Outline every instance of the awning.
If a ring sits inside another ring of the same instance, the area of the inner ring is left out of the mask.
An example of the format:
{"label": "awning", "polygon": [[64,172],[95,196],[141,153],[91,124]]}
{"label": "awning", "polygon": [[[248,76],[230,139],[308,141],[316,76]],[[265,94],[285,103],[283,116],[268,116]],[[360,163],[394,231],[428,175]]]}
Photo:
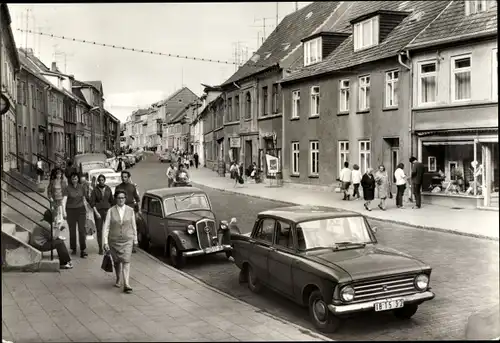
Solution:
{"label": "awning", "polygon": [[498,132],[498,128],[464,128],[466,129],[448,130],[439,130],[417,131],[416,134],[420,137],[434,135],[440,135],[461,134],[471,133],[482,134],[487,133]]}

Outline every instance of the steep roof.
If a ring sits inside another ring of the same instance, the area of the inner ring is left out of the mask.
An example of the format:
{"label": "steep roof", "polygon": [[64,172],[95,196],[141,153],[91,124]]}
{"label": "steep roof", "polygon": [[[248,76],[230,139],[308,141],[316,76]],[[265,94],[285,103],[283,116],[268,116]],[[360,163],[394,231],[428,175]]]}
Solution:
{"label": "steep roof", "polygon": [[[7,44],[9,45],[6,50],[12,54],[15,69],[20,69],[20,62],[18,54],[16,47],[15,41],[11,26],[12,21],[11,19],[10,12],[6,3],[0,3],[0,12],[1,10],[0,16],[2,19],[2,24],[6,24],[7,34],[9,38]],[[2,31],[3,31],[4,27],[1,27]]]}
{"label": "steep roof", "polygon": [[84,81],[85,84],[90,85],[95,88],[102,94],[103,94],[103,89],[102,82],[100,81]]}
{"label": "steep roof", "polygon": [[373,47],[358,51],[354,51],[352,34],[347,38],[328,56],[321,62],[305,67],[298,71],[289,75],[282,80],[283,83],[304,78],[342,70],[362,64],[396,56],[416,36],[448,5],[449,1],[353,1],[342,18],[327,28],[330,32],[347,32],[352,33],[352,24],[349,22],[364,15],[380,11],[410,12],[385,38],[382,42]]}
{"label": "steep roof", "polygon": [[437,18],[416,37],[410,43],[407,47],[412,48],[435,45],[445,42],[450,42],[459,41],[466,38],[476,37],[481,34],[497,35],[497,1],[487,1],[487,9],[486,11],[468,15],[465,12],[465,1],[452,1]]}
{"label": "steep roof", "polygon": [[276,65],[289,56],[296,48],[301,46],[301,40],[306,37],[312,34],[328,20],[335,10],[342,2],[336,1],[316,1],[286,16],[259,48],[256,53],[227,80],[222,84],[224,86],[265,70]]}
{"label": "steep roof", "polygon": [[47,84],[48,85],[50,85],[50,82],[42,75],[37,67],[31,59],[26,56],[23,49],[19,49],[19,53],[18,54],[21,65],[21,66],[41,81]]}
{"label": "steep roof", "polygon": [[184,87],[179,90],[173,93],[170,97],[163,101],[161,103],[159,106],[166,106],[166,116],[165,120],[167,123],[171,122],[173,118],[179,115],[179,111],[194,101],[198,100],[198,96],[187,87]]}
{"label": "steep roof", "polygon": [[188,110],[188,106],[187,106],[180,109],[174,114],[172,115],[167,123],[170,124],[174,124],[180,122],[186,115]]}

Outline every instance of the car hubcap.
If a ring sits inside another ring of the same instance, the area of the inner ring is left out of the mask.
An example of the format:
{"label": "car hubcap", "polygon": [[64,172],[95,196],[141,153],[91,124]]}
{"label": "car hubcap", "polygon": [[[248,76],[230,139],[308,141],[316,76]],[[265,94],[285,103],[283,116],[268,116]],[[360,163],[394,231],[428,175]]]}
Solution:
{"label": "car hubcap", "polygon": [[327,311],[327,307],[323,300],[316,300],[313,305],[313,308],[314,314],[318,321],[324,322],[326,319]]}
{"label": "car hubcap", "polygon": [[173,257],[174,259],[177,255],[177,251],[175,246],[173,245],[172,245],[170,250],[171,252],[172,259]]}

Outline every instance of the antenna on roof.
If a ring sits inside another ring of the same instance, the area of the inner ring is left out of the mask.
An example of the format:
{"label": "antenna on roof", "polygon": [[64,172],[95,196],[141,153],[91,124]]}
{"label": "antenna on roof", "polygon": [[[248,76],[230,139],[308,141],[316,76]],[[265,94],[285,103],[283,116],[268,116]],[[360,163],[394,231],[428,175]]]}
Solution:
{"label": "antenna on roof", "polygon": [[278,27],[279,21],[279,14],[278,16],[279,10],[279,2],[276,2],[276,27]]}
{"label": "antenna on roof", "polygon": [[295,11],[299,10],[298,9],[298,2],[295,2]]}

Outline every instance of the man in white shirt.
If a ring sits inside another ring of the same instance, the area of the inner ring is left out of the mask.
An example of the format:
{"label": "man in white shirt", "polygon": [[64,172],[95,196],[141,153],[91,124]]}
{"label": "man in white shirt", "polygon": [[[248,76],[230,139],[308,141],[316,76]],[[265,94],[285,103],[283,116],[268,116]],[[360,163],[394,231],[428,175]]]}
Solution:
{"label": "man in white shirt", "polygon": [[166,173],[166,175],[168,179],[168,186],[169,188],[173,186],[172,185],[175,179],[176,171],[177,171],[173,163],[170,163],[170,165]]}
{"label": "man in white shirt", "polygon": [[406,178],[407,178],[404,172],[404,165],[403,163],[399,163],[396,170],[395,169],[394,176],[396,181],[397,191],[396,200],[396,204],[398,208],[403,208],[403,196],[406,186]]}
{"label": "man in white shirt", "polygon": [[44,174],[43,167],[43,163],[41,159],[39,157],[36,164],[37,174],[37,182],[38,184],[41,183],[41,180]]}
{"label": "man in white shirt", "polygon": [[348,162],[344,162],[344,168],[341,170],[340,175],[340,180],[342,184],[342,189],[344,194],[344,198],[341,200],[350,200],[350,194],[349,196],[348,191],[351,181],[351,171],[349,168],[349,164]]}

